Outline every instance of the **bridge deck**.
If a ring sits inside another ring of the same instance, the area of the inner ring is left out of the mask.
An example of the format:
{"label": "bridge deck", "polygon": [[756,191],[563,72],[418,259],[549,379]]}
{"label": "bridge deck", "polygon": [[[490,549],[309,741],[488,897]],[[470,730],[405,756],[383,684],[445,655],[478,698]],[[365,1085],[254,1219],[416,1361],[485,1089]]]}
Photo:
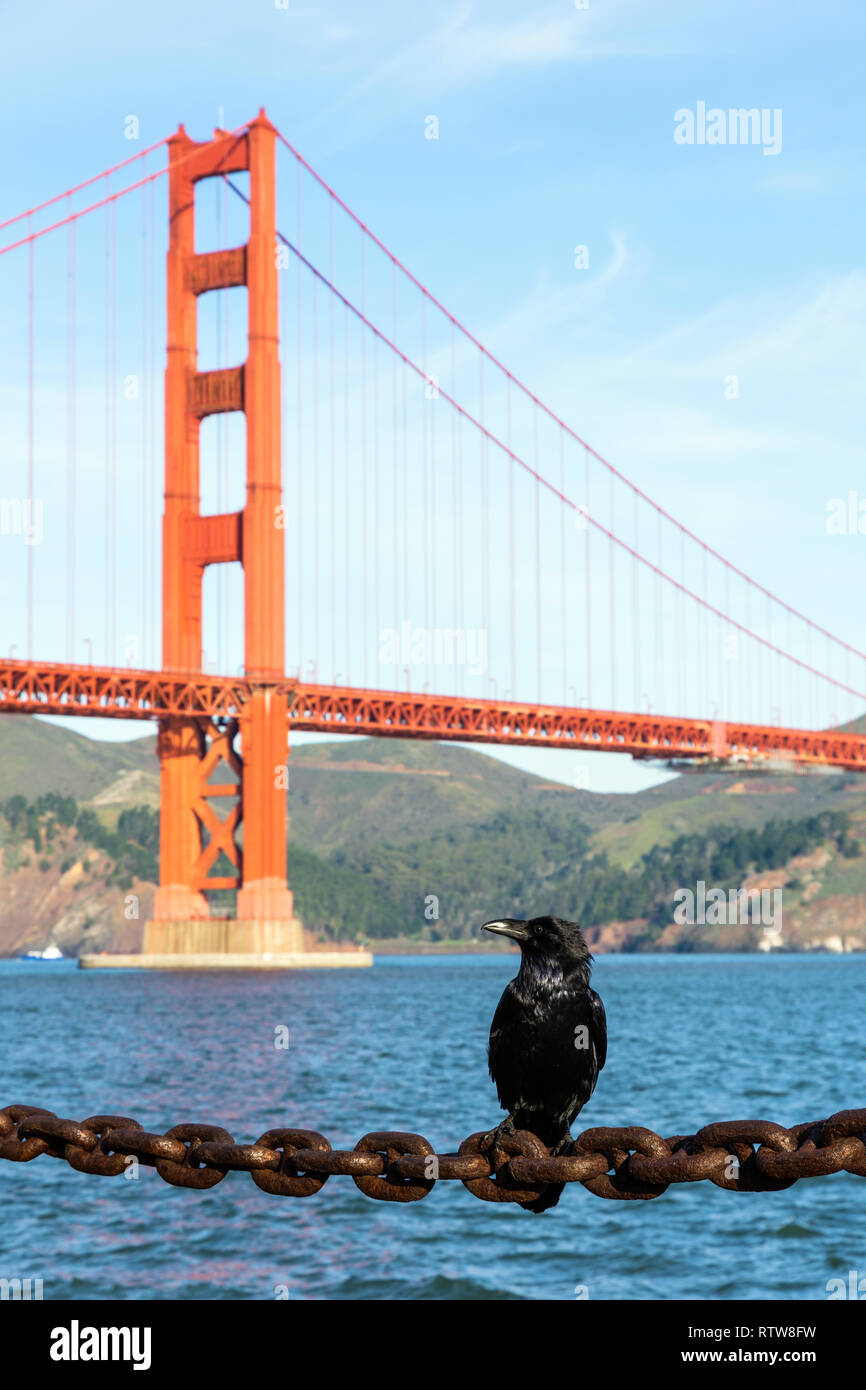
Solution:
{"label": "bridge deck", "polygon": [[[627,753],[639,758],[778,759],[866,772],[866,736],[834,730],[820,731],[716,721],[462,697],[337,687],[287,678],[274,687],[289,697],[288,727],[307,732],[552,747]],[[220,677],[197,673],[173,673],[7,660],[0,665],[0,712],[151,720],[171,716],[239,718],[253,690],[264,683],[245,677]]]}

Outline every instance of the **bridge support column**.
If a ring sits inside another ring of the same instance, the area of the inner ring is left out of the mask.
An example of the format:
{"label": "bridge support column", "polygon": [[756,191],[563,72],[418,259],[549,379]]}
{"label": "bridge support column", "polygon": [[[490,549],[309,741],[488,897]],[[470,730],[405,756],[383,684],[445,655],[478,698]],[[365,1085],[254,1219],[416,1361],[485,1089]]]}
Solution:
{"label": "bridge support column", "polygon": [[161,788],[160,849],[160,884],[156,891],[153,911],[155,920],[206,920],[210,916],[209,903],[197,886],[197,861],[201,851],[201,828],[195,813],[195,807],[201,758],[201,734],[196,720],[175,717],[160,721],[157,747],[160,763]]}
{"label": "bridge support column", "polygon": [[238,890],[237,911],[239,919],[290,920],[293,916],[293,898],[286,882],[287,811],[286,804],[287,700],[269,688],[255,691],[242,719],[243,762],[243,797],[245,814],[243,886]]}
{"label": "bridge support column", "polygon": [[[243,565],[245,588],[245,671],[255,685],[249,703],[229,721],[179,717],[163,720],[158,738],[161,773],[161,868],[153,915],[145,930],[143,956],[161,964],[174,957],[224,965],[258,956],[290,965],[303,948],[303,936],[287,883],[287,704],[276,688],[284,677],[284,530],[281,524],[281,426],[275,200],[275,130],[262,111],[240,137],[216,131],[212,140],[196,145],[181,128],[169,143],[170,238],[167,265],[166,468],[163,537],[163,664],[167,672],[199,672],[202,660],[202,578],[206,565],[238,561]],[[206,415],[239,410],[246,415],[246,502],[235,515],[200,515],[199,429]],[[250,234],[245,246],[197,255],[194,245],[195,186],[201,180],[242,170],[250,176]],[[248,356],[241,366],[202,372],[197,370],[197,298],[201,293],[245,285],[248,292]],[[207,892],[236,889],[236,918],[212,918]],[[235,780],[214,779],[215,772],[227,765]],[[221,797],[228,810],[220,816],[213,802]]]}

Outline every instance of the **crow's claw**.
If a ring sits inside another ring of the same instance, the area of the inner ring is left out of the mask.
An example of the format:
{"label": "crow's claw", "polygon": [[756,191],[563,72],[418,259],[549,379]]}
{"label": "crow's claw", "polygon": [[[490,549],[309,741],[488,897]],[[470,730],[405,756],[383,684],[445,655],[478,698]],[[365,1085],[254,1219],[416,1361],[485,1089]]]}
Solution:
{"label": "crow's claw", "polygon": [[512,1118],[509,1116],[496,1127],[496,1128],[486,1133],[480,1141],[480,1147],[483,1152],[500,1147],[503,1138],[512,1136],[516,1131]]}

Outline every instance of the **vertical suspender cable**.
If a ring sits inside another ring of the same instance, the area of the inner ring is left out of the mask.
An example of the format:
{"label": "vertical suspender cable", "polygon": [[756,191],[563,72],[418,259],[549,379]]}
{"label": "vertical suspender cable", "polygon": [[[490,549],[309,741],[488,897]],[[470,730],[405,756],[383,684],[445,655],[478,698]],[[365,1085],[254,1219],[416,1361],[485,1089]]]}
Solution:
{"label": "vertical suspender cable", "polygon": [[[788,671],[789,675],[788,688],[788,721],[793,724],[795,720],[794,689],[794,674],[795,670],[793,662],[789,661]],[[793,655],[793,646],[791,616],[789,611],[787,618],[787,648],[789,656]],[[845,656],[845,684],[850,687],[848,651],[846,647]]]}
{"label": "vertical suspender cable", "polygon": [[430,508],[429,531],[432,539],[430,559],[431,577],[431,633],[428,640],[428,649],[431,655],[431,671],[435,666],[438,649],[436,637],[437,567],[436,561],[438,529],[436,515],[436,422],[438,391],[438,384],[430,384],[430,407],[428,412],[430,427]]}
{"label": "vertical suspender cable", "polygon": [[517,700],[516,655],[516,631],[517,619],[516,588],[517,578],[516,574],[517,558],[515,540],[515,464],[512,455],[512,406],[511,383],[509,378],[506,385],[507,432],[507,445],[509,452],[509,576],[510,598],[510,693],[513,700]]}
{"label": "vertical suspender cable", "polygon": [[[457,567],[458,585],[457,592],[458,626],[461,631],[465,631],[465,588],[464,583],[465,567],[463,519],[465,508],[463,462],[463,454],[462,450],[463,436],[462,430],[463,418],[459,413],[456,421],[457,439],[457,463],[458,495],[461,504],[458,509],[457,524]],[[464,669],[462,665],[459,669],[459,693],[463,694],[465,689]]]}
{"label": "vertical suspender cable", "polygon": [[[394,586],[393,605],[395,615],[399,622],[403,612],[400,595],[399,531],[398,525],[399,488],[398,439],[398,359],[396,354],[392,354],[392,507],[393,567]],[[396,263],[392,260],[392,341],[397,342],[397,290]],[[399,669],[395,674],[399,685]]]}
{"label": "vertical suspender cable", "polygon": [[679,665],[680,705],[680,714],[684,716],[687,712],[686,705],[686,685],[685,676],[687,665],[686,642],[687,638],[686,621],[686,602],[684,593],[685,585],[685,534],[681,530],[680,539],[681,543],[680,548],[681,589],[678,601],[678,619],[677,660]]}
{"label": "vertical suspender cable", "polygon": [[[457,539],[457,523],[459,500],[457,477],[457,415],[452,406],[450,411],[451,421],[451,471],[452,493],[452,526],[451,535],[452,557],[452,587],[453,599],[451,610],[455,617],[457,612],[458,578],[459,567]],[[450,392],[452,400],[456,400],[456,342],[454,325],[452,321],[450,333]]]}
{"label": "vertical suspender cable", "polygon": [[141,383],[139,394],[140,436],[140,486],[141,492],[140,511],[141,573],[140,577],[141,593],[141,612],[140,625],[141,651],[138,655],[136,665],[145,666],[144,652],[148,650],[147,633],[148,555],[148,541],[150,528],[147,468],[148,383],[147,370],[148,353],[147,292],[148,258],[147,223],[147,184],[142,187],[141,218]]}
{"label": "vertical suspender cable", "polygon": [[636,553],[632,558],[633,578],[633,601],[632,605],[633,619],[633,628],[635,699],[635,710],[640,708],[641,687],[640,670],[640,628],[639,583],[637,553],[639,553],[639,518],[637,493],[634,493],[634,549]]}
{"label": "vertical suspender cable", "polygon": [[[402,373],[402,479],[403,512],[402,545],[404,610],[403,619],[407,624],[410,619],[409,554],[409,475],[408,452],[408,398],[407,375],[408,369],[404,366]],[[411,689],[410,675],[411,665],[407,659],[407,689]]]}
{"label": "vertical suspender cable", "polygon": [[105,221],[105,281],[104,288],[105,310],[104,337],[104,469],[104,496],[103,500],[104,516],[104,612],[103,657],[105,664],[110,664],[110,614],[111,558],[110,533],[111,525],[110,415],[111,369],[110,344],[110,234],[111,204],[106,206]]}
{"label": "vertical suspender cable", "polygon": [[[157,434],[156,305],[156,285],[155,182],[150,183],[150,376],[150,432],[149,490],[153,504],[158,494],[157,487],[156,444]],[[152,505],[153,524],[151,528],[151,555],[150,568],[152,589],[151,618],[151,652],[161,651],[161,631],[160,644],[157,649],[154,633],[156,618],[162,607],[161,581],[158,575],[157,562],[157,546],[161,550],[160,531]],[[152,665],[162,665],[161,657],[152,656]]]}
{"label": "vertical suspender cable", "polygon": [[537,669],[537,700],[541,702],[542,688],[542,618],[540,540],[540,492],[538,426],[538,407],[533,405],[533,444],[534,466],[536,474],[535,485],[535,528],[536,588],[536,647]]}
{"label": "vertical suspender cable", "polygon": [[314,274],[313,281],[313,664],[313,670],[318,672],[318,653],[320,653],[320,624],[321,594],[320,549],[321,514],[318,505],[318,280]]}
{"label": "vertical suspender cable", "polygon": [[591,511],[589,461],[589,452],[588,447],[585,451],[585,486],[584,490],[586,515],[584,519],[585,551],[585,591],[586,613],[586,693],[587,707],[592,709],[592,594],[590,541],[592,528],[590,523]]}
{"label": "vertical suspender cable", "polygon": [[610,523],[611,539],[609,543],[609,605],[610,639],[611,704],[611,710],[616,709],[615,657],[615,566],[614,543],[612,537],[615,533],[614,514],[614,479],[611,473],[610,478]]}
{"label": "vertical suspender cable", "polygon": [[[363,646],[362,674],[365,687],[369,686],[368,670],[369,652],[368,632],[369,628],[368,583],[369,539],[369,523],[367,511],[367,411],[366,388],[366,327],[362,321],[359,328],[361,345],[361,468],[362,500],[360,534],[362,550],[363,582],[362,588],[363,616],[362,622]],[[361,235],[361,284],[362,314],[366,319],[366,255],[365,238],[362,230]]]}
{"label": "vertical suspender cable", "polygon": [[380,523],[380,469],[379,446],[379,411],[378,406],[379,384],[379,367],[378,338],[374,335],[372,343],[373,359],[373,527],[372,535],[373,543],[373,590],[374,640],[376,644],[377,660],[377,685],[381,683],[378,663],[379,643],[379,633],[381,621],[380,604],[380,589],[381,551],[379,531]]}
{"label": "vertical suspender cable", "polygon": [[70,663],[76,661],[75,637],[76,525],[76,324],[77,292],[77,231],[75,221],[69,221],[67,236],[67,444],[66,467],[66,549],[67,571],[66,591],[67,614],[67,658]]}
{"label": "vertical suspender cable", "polygon": [[350,413],[349,390],[349,325],[348,308],[344,304],[344,451],[343,509],[344,521],[344,608],[345,655],[344,659],[346,683],[350,685],[351,659],[350,594],[350,551],[351,535],[350,476],[349,435]]}
{"label": "vertical suspender cable", "polygon": [[[562,680],[562,703],[567,706],[568,698],[567,598],[566,539],[566,507],[560,503],[561,588],[561,592],[562,664],[563,673]],[[560,491],[565,495],[564,448],[564,433],[560,428],[559,432],[560,454]]]}
{"label": "vertical suspender cable", "polygon": [[[330,369],[330,497],[329,501],[331,566],[330,585],[331,672],[330,679],[334,681],[336,669],[336,464],[335,435],[335,311],[333,293],[329,298],[329,347]],[[334,200],[329,198],[329,279],[334,285]]]}
{"label": "vertical suspender cable", "polygon": [[[488,449],[486,436],[482,433],[480,439],[482,561],[481,566],[481,593],[482,601],[480,641],[484,642],[488,655],[490,650],[489,616],[490,610],[490,533],[488,471]],[[479,352],[479,384],[480,422],[483,426],[485,422],[485,401],[484,356]],[[464,644],[467,637],[464,633]],[[482,689],[482,694],[488,693]]]}
{"label": "vertical suspender cable", "polygon": [[[296,299],[296,365],[297,387],[296,417],[297,423],[297,506],[296,529],[298,624],[296,637],[297,645],[298,675],[303,674],[303,572],[303,543],[305,531],[303,511],[303,430],[302,407],[303,393],[302,370],[303,359],[302,348],[302,262],[299,256],[297,262]],[[302,248],[302,209],[301,164],[296,165],[296,211],[297,229],[296,236],[299,253]]]}
{"label": "vertical suspender cable", "polygon": [[116,640],[117,616],[117,416],[118,390],[117,319],[117,203],[112,203],[111,208],[111,394],[110,398],[111,442],[110,462],[111,482],[111,531],[110,536],[111,558],[111,618],[110,639],[111,647],[109,659],[114,665],[117,658]]}
{"label": "vertical suspender cable", "polygon": [[[35,456],[34,422],[35,362],[35,241],[28,242],[28,403],[27,426],[27,487],[29,515],[25,523],[32,530],[34,522]],[[33,658],[34,618],[34,544],[27,544],[27,656],[29,660]],[[32,231],[32,219],[28,217],[28,232]]]}
{"label": "vertical suspender cable", "polygon": [[[809,676],[807,678],[809,727],[813,729],[816,725],[815,710],[815,682],[813,677]],[[807,664],[811,667],[812,662],[811,653],[811,626],[807,626],[806,635]]]}
{"label": "vertical suspender cable", "polygon": [[[733,714],[732,709],[731,677],[730,667],[731,659],[729,652],[729,644],[725,633],[724,646],[725,682],[725,708],[723,712],[723,718],[730,720]],[[730,615],[730,587],[729,583],[730,573],[729,569],[726,565],[725,572],[725,613]]]}
{"label": "vertical suspender cable", "polygon": [[703,652],[702,669],[705,681],[704,702],[704,709],[709,711],[711,703],[709,632],[709,609],[707,605],[709,600],[708,585],[708,553],[705,545],[703,551],[703,591],[704,603],[702,616],[703,620]]}
{"label": "vertical suspender cable", "polygon": [[423,586],[423,622],[425,635],[424,650],[428,659],[425,665],[425,679],[429,681],[430,620],[429,615],[429,544],[430,522],[428,507],[428,489],[429,485],[427,443],[427,404],[429,385],[427,365],[426,299],[422,296],[421,305],[422,327],[422,389],[420,399],[422,450],[422,484],[423,490],[420,535],[423,539],[422,552]]}
{"label": "vertical suspender cable", "polygon": [[663,650],[664,636],[664,588],[661,578],[663,556],[662,517],[660,511],[657,515],[657,563],[659,571],[656,577],[656,683],[658,706],[661,711],[666,710],[664,654]]}

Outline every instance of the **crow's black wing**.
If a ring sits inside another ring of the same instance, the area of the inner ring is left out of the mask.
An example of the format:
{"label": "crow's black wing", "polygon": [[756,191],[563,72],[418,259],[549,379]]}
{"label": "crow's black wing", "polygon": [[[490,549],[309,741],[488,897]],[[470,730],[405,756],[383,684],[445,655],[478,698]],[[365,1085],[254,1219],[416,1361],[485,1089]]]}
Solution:
{"label": "crow's black wing", "polygon": [[607,1035],[606,1016],[603,1002],[596,991],[590,988],[586,991],[590,999],[591,1031],[596,1056],[598,1072],[605,1066],[607,1047]]}
{"label": "crow's black wing", "polygon": [[490,1075],[496,1086],[501,1107],[510,1112],[518,1105],[523,1094],[526,1077],[526,1008],[516,997],[513,987],[513,982],[509,982],[502,995],[491,1023],[488,1048],[488,1061]]}

